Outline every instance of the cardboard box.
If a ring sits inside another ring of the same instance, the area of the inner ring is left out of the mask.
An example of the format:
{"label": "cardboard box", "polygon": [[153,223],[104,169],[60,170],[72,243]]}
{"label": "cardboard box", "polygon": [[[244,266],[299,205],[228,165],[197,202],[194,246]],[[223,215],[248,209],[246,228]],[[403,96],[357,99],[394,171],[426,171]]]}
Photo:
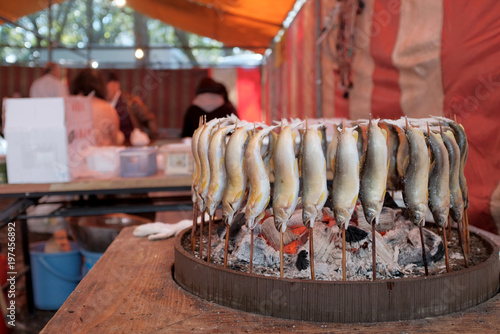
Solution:
{"label": "cardboard box", "polygon": [[5,135],[7,142],[7,171],[9,183],[43,183],[66,182],[85,174],[85,153],[94,143],[90,98],[84,97],[70,97],[66,98],[39,98],[5,99]]}

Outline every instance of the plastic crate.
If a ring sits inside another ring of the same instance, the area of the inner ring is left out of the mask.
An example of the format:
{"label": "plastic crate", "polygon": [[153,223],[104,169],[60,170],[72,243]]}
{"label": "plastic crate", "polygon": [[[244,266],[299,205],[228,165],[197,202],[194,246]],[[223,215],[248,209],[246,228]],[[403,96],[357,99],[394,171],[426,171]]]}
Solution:
{"label": "plastic crate", "polygon": [[143,177],[152,175],[157,173],[156,149],[152,147],[145,147],[143,148],[128,148],[124,150],[120,151],[120,173],[122,177]]}

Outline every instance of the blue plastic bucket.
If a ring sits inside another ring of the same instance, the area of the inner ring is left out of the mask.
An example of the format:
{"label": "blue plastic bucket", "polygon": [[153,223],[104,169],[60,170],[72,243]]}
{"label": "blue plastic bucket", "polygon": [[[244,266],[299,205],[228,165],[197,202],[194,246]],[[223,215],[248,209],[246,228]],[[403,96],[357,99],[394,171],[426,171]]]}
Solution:
{"label": "blue plastic bucket", "polygon": [[103,253],[99,253],[87,251],[83,249],[80,249],[80,251],[84,257],[84,266],[82,270],[83,271],[83,275],[86,275],[88,272],[98,260],[99,260]]}
{"label": "blue plastic bucket", "polygon": [[46,242],[39,242],[30,244],[30,254],[32,275],[34,302],[36,308],[44,310],[55,310],[59,309],[81,280],[81,255],[76,243],[71,243],[72,250],[68,252],[54,253],[45,253],[44,250]]}

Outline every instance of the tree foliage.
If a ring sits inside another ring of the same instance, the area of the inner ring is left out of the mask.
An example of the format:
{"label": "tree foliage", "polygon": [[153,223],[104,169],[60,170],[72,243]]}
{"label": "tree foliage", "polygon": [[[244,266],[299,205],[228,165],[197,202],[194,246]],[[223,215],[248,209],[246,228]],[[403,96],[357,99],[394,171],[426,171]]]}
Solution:
{"label": "tree foliage", "polygon": [[[110,0],[70,0],[52,6],[52,26],[50,32],[50,39],[54,48],[85,49],[100,47],[129,47],[140,46],[146,50],[150,47],[167,47],[178,46],[195,67],[201,60],[213,62],[219,57],[228,53],[222,49],[223,43],[177,29],[158,20],[148,18],[128,7],[119,8]],[[0,27],[0,58],[3,62],[24,64],[36,61],[38,56],[37,49],[49,47],[49,10],[47,9],[19,19],[15,24],[5,24]]]}

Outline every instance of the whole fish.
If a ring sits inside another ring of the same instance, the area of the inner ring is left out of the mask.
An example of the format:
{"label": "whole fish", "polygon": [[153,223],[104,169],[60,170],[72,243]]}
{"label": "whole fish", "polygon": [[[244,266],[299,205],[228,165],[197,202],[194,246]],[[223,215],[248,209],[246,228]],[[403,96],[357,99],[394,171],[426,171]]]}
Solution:
{"label": "whole fish", "polygon": [[450,166],[448,152],[441,136],[429,131],[427,139],[430,148],[432,160],[431,161],[431,170],[430,170],[428,187],[429,195],[428,201],[430,210],[437,225],[441,227],[446,227],[448,219],[450,204]]}
{"label": "whole fish", "polygon": [[213,119],[205,124],[199,136],[198,143],[198,154],[200,162],[200,173],[199,180],[197,188],[197,201],[200,212],[202,212],[205,210],[209,184],[210,180],[210,170],[208,156],[210,140],[212,136],[214,126],[221,120],[217,119]]}
{"label": "whole fish", "polygon": [[200,116],[200,123],[198,128],[194,132],[192,137],[191,146],[193,156],[194,160],[194,170],[192,176],[192,200],[194,204],[198,203],[197,194],[198,196],[197,188],[199,183],[200,177],[200,169],[201,171],[200,161],[198,153],[198,143],[199,137],[204,127]]}
{"label": "whole fish", "polygon": [[460,186],[464,203],[464,209],[467,209],[469,205],[469,199],[467,183],[464,171],[465,166],[468,155],[468,142],[464,127],[456,122],[450,119],[443,117],[433,117],[438,120],[439,120],[444,124],[451,128],[453,134],[455,138],[457,144],[460,150],[460,165],[459,178]]}
{"label": "whole fish", "polygon": [[328,147],[328,152],[327,157],[328,165],[333,174],[335,167],[334,169],[335,163],[335,158],[337,149],[338,141],[340,134],[338,127],[335,123],[333,126],[333,131],[334,131],[332,139]]}
{"label": "whole fish", "polygon": [[235,126],[229,125],[216,130],[210,141],[208,158],[209,157],[210,178],[206,204],[210,215],[213,215],[218,205],[222,199],[226,187],[227,177],[225,164],[226,142],[226,135],[235,128],[233,127]]}
{"label": "whole fish", "polygon": [[334,214],[337,224],[347,229],[351,217],[357,201],[359,189],[359,159],[357,147],[358,133],[351,128],[347,128],[344,126],[338,140],[338,144],[334,161],[334,174],[332,188],[332,201]]}
{"label": "whole fish", "polygon": [[286,224],[290,217],[293,213],[298,202],[299,184],[299,176],[298,163],[295,154],[294,145],[295,147],[295,138],[292,127],[301,123],[295,123],[292,125],[282,125],[277,141],[273,159],[275,168],[273,199],[273,210],[276,227],[284,233],[286,230]]}
{"label": "whole fish", "polygon": [[376,121],[371,121],[368,127],[367,146],[364,162],[361,171],[360,190],[359,194],[365,217],[368,223],[377,222],[383,206],[385,195],[387,182],[388,166],[387,135],[386,131],[380,128]]}
{"label": "whole fish", "polygon": [[276,126],[269,126],[259,131],[252,136],[245,152],[245,161],[248,178],[249,192],[245,213],[245,217],[248,227],[253,230],[256,224],[264,217],[266,208],[270,200],[270,183],[268,173],[263,161],[261,153],[262,142],[264,137],[268,135]]}
{"label": "whole fish", "polygon": [[303,208],[302,215],[304,223],[307,227],[313,228],[315,220],[320,214],[328,196],[326,170],[326,160],[324,154],[322,142],[322,133],[320,129],[324,125],[308,126],[304,135],[303,145],[302,176],[302,204]]}
{"label": "whole fish", "polygon": [[236,212],[239,210],[244,199],[247,185],[247,175],[245,159],[244,158],[247,145],[250,137],[248,132],[249,128],[244,126],[239,126],[234,132],[227,143],[225,157],[225,165],[227,176],[227,184],[222,201],[222,214],[227,225],[230,225]]}
{"label": "whole fish", "polygon": [[449,178],[450,200],[450,208],[449,213],[452,219],[456,222],[461,222],[462,220],[464,208],[464,203],[459,181],[460,169],[460,150],[452,131],[448,130],[443,134],[442,138],[448,154],[449,162]]}
{"label": "whole fish", "polygon": [[405,160],[409,153],[408,140],[407,140],[405,132],[400,128],[399,127],[395,127],[395,128],[398,132],[398,136],[399,144],[396,157],[396,165],[397,173],[399,177],[400,180],[403,180],[405,173]]}
{"label": "whole fish", "polygon": [[399,139],[397,131],[394,125],[383,122],[379,125],[387,132],[387,147],[389,162],[387,177],[387,190],[400,190],[400,178],[397,171],[397,155],[399,143]]}
{"label": "whole fish", "polygon": [[202,131],[198,140],[198,153],[200,161],[200,177],[197,189],[198,196],[197,197],[198,205],[200,212],[204,211],[206,207],[207,197],[210,180],[210,169],[208,156],[210,141],[214,131],[214,126],[218,124],[222,126],[230,124],[234,124],[237,120],[236,116],[232,115],[227,117],[218,119],[216,118],[206,123]]}
{"label": "whole fish", "polygon": [[425,142],[425,138],[421,130],[414,128],[410,125],[407,125],[406,136],[408,143],[409,154],[405,162],[406,166],[403,181],[403,199],[409,211],[410,220],[417,225],[423,223],[427,209],[428,195],[429,163],[428,150]]}

